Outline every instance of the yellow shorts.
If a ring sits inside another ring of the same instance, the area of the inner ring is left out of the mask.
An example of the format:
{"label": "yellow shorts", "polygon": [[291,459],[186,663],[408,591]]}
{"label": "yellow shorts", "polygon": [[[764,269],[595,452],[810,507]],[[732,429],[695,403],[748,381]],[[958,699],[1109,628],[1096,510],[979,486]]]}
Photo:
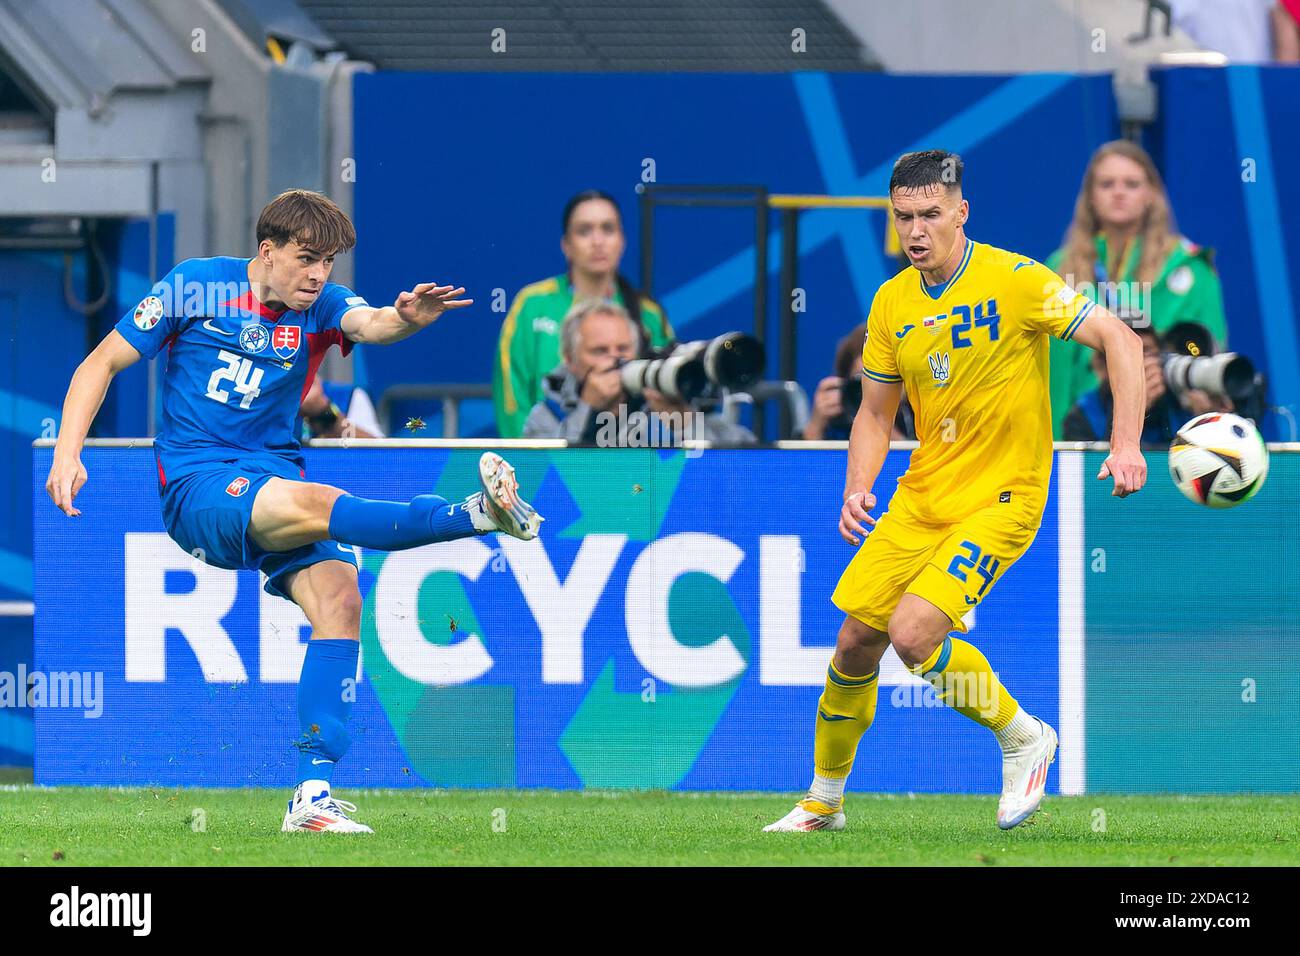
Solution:
{"label": "yellow shorts", "polygon": [[1008,568],[1028,549],[1038,529],[1025,523],[1024,515],[1003,505],[991,505],[954,524],[934,524],[922,520],[909,508],[905,492],[892,498],[888,512],[879,518],[842,575],[832,597],[833,603],[847,614],[880,631],[887,632],[889,620],[904,593],[914,593],[946,613],[958,631],[967,632],[962,616],[979,603]]}

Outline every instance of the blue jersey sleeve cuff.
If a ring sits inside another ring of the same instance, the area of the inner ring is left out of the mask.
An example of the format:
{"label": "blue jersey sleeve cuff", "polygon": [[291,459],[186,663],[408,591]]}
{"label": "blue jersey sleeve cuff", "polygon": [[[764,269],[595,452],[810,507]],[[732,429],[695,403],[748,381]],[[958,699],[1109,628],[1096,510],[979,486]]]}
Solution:
{"label": "blue jersey sleeve cuff", "polygon": [[167,335],[160,331],[157,336],[151,332],[142,332],[135,325],[130,315],[117,322],[114,328],[144,359],[153,359],[161,349],[166,340]]}

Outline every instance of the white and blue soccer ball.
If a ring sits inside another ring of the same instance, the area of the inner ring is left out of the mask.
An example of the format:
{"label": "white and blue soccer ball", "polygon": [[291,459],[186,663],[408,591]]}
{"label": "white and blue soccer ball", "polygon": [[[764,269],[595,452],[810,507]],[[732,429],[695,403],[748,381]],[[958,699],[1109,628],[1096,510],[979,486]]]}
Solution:
{"label": "white and blue soccer ball", "polygon": [[1219,509],[1234,507],[1252,498],[1263,485],[1268,471],[1269,457],[1266,445],[1255,426],[1248,420],[1230,413],[1207,413],[1194,418],[1178,431],[1169,451],[1169,469],[1174,482],[1183,495],[1193,502]]}

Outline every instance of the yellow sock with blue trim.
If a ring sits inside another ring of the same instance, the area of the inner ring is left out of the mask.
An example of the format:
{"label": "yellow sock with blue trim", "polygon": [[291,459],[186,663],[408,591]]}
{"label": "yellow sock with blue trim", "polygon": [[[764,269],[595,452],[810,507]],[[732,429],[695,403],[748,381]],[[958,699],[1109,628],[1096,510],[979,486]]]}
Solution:
{"label": "yellow sock with blue trim", "polygon": [[974,645],[949,635],[921,665],[909,669],[931,683],[940,699],[956,711],[996,733],[1008,725],[1019,710],[1019,704],[1005,688],[983,654]]}
{"label": "yellow sock with blue trim", "polygon": [[815,776],[807,799],[833,811],[842,803],[845,783],[852,767],[859,741],[874,719],[878,694],[879,667],[872,674],[856,677],[842,673],[831,663],[828,668],[825,689],[818,703],[814,749]]}

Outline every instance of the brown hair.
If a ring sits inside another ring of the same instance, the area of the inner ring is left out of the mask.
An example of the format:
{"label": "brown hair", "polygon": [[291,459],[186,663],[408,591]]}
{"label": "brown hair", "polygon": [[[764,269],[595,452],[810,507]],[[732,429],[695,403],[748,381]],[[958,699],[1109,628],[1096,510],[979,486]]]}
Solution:
{"label": "brown hair", "polygon": [[347,215],[331,200],[321,193],[302,189],[291,189],[280,194],[263,208],[257,223],[256,234],[258,245],[269,238],[278,248],[291,241],[329,255],[350,250],[356,243],[355,230]]}
{"label": "brown hair", "polygon": [[[1137,270],[1136,279],[1141,282],[1154,282],[1164,262],[1178,242],[1177,228],[1162,179],[1149,154],[1139,146],[1126,140],[1115,140],[1099,147],[1090,160],[1076,202],[1074,216],[1064,239],[1064,254],[1059,270],[1062,275],[1073,277],[1072,282],[1097,282],[1095,237],[1102,227],[1090,199],[1096,176],[1096,170],[1102,161],[1112,155],[1118,155],[1137,163],[1144,171],[1154,194],[1139,229],[1142,245],[1142,255]],[[1110,281],[1119,281],[1120,276],[1110,276]]]}
{"label": "brown hair", "polygon": [[856,364],[861,365],[867,326],[863,323],[856,326],[839,341],[836,349],[833,368],[834,375],[845,379],[850,378]]}

